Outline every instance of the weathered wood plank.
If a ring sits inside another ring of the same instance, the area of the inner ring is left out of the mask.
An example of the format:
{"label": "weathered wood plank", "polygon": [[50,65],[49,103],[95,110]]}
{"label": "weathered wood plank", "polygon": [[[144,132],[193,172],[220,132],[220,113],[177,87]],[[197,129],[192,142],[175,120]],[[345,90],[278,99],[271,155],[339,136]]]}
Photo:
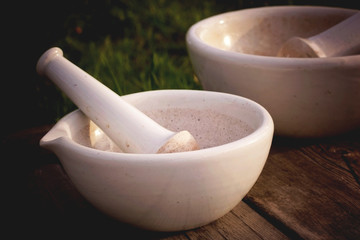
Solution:
{"label": "weathered wood plank", "polygon": [[26,130],[2,141],[2,146],[6,152],[11,153],[9,160],[12,164],[8,172],[12,184],[17,184],[11,188],[18,194],[12,195],[18,211],[12,213],[17,228],[21,227],[28,227],[34,235],[46,229],[56,231],[65,235],[76,230],[84,236],[92,236],[96,234],[114,236],[131,236],[135,238],[160,239],[285,239],[286,237],[279,229],[292,239],[304,238],[309,239],[360,239],[360,186],[359,182],[360,164],[360,134],[356,133],[350,136],[314,141],[299,141],[279,139],[275,139],[268,161],[257,183],[244,200],[228,214],[216,221],[204,227],[188,231],[175,233],[158,233],[141,230],[116,221],[105,216],[94,208],[76,191],[56,158],[53,154],[42,149],[38,145],[38,140],[48,131],[49,126]]}
{"label": "weathered wood plank", "polygon": [[193,230],[185,232],[186,236],[190,239],[205,239],[209,240],[214,239],[225,239],[229,240],[246,239],[275,239],[273,240],[289,239],[277,229],[270,223],[252,209],[244,202],[240,202],[232,211],[213,223],[209,224],[198,229]]}
{"label": "weathered wood plank", "polygon": [[276,228],[274,227],[273,223],[269,224],[269,223],[264,217],[260,215],[256,212],[253,209],[243,202],[231,211],[236,216],[256,233],[260,239],[274,239],[279,240],[284,239],[288,239],[288,237],[286,236]]}
{"label": "weathered wood plank", "polygon": [[360,187],[359,183],[360,145],[359,133],[354,133],[353,135],[336,138],[313,141],[298,141],[286,139],[275,139],[270,155],[262,174],[257,182],[245,199],[248,204],[266,216],[270,221],[277,223],[278,227],[292,229],[295,238],[316,239],[360,239]]}
{"label": "weathered wood plank", "polygon": [[18,194],[14,196],[18,205],[22,204],[17,216],[21,221],[16,221],[16,228],[26,229],[27,236],[39,236],[39,231],[43,234],[47,232],[65,236],[77,234],[82,237],[107,236],[130,236],[134,239],[177,239],[181,240],[198,239],[286,239],[288,238],[259,214],[252,210],[246,203],[242,202],[229,213],[218,220],[201,228],[182,232],[165,233],[145,231],[119,222],[104,215],[91,206],[77,191],[64,171],[55,155],[39,147],[38,143],[41,137],[49,130],[49,125],[41,129],[30,129],[14,135],[2,141],[8,152],[12,152],[11,160],[15,163],[14,172],[21,168],[16,177],[21,180],[17,183]]}

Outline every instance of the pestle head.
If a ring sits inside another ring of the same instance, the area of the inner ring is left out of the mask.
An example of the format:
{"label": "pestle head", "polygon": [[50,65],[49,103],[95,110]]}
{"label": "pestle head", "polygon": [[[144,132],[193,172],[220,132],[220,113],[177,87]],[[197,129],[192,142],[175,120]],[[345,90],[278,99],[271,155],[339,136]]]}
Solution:
{"label": "pestle head", "polygon": [[307,39],[297,37],[293,37],[284,43],[284,44],[278,52],[277,55],[279,57],[303,58],[312,58],[325,57],[321,50],[316,48],[316,46],[314,45]]}
{"label": "pestle head", "polygon": [[173,136],[159,149],[157,153],[169,153],[182,152],[198,150],[199,148],[198,144],[192,135],[187,131],[182,131],[177,133]]}

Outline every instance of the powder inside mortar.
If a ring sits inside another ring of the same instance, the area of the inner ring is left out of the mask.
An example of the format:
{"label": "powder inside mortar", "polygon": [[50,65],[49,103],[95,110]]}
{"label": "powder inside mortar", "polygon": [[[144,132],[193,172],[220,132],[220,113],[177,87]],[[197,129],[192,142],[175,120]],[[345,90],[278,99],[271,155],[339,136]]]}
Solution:
{"label": "powder inside mortar", "polygon": [[[242,138],[248,135],[254,131],[249,125],[239,119],[210,110],[201,110],[177,108],[170,108],[165,110],[160,110],[144,111],[144,113],[166,128],[172,131],[177,132],[184,130],[188,130],[195,138],[201,149],[217,146],[232,142]],[[108,139],[106,135],[102,133],[97,137],[95,142],[91,143],[89,135],[89,125],[87,125],[76,134],[73,139],[83,145],[107,151],[121,152],[121,150],[117,147]]]}
{"label": "powder inside mortar", "polygon": [[148,112],[145,112],[148,116],[156,120],[159,124],[172,131],[177,132],[184,130],[188,130],[196,140],[202,149],[226,144],[244,137],[250,134],[254,130],[241,120],[209,110],[178,109],[172,108],[173,109],[160,110]]}

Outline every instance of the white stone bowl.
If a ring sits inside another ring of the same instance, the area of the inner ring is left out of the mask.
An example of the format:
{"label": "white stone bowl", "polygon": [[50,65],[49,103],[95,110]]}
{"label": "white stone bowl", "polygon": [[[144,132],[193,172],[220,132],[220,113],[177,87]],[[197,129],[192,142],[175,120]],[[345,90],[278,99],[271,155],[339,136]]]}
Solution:
{"label": "white stone bowl", "polygon": [[[258,104],[250,100],[234,95],[214,92],[185,90],[161,90],[138,93],[124,96],[124,99],[171,129],[186,126],[202,146],[207,140],[213,143],[213,147],[190,152],[163,154],[132,154],[116,152],[110,141],[98,145],[102,150],[91,147],[89,137],[89,119],[79,110],[72,112],[61,119],[41,140],[40,144],[57,155],[66,172],[80,193],[92,204],[103,212],[121,221],[146,229],[160,231],[178,231],[202,226],[219,218],[236,206],[253,186],[260,174],[267,159],[273,136],[273,121],[268,112]],[[239,121],[247,124],[247,136],[240,138]],[[231,142],[222,142],[221,138]]]}
{"label": "white stone bowl", "polygon": [[318,33],[332,26],[357,12],[356,10],[338,8],[309,6],[279,6],[248,9],[225,13],[202,20],[192,26],[187,33],[187,47],[194,70],[205,90],[224,92],[235,94],[254,100],[266,108],[274,119],[276,134],[293,137],[322,137],[340,134],[360,127],[360,55],[325,58],[285,58],[275,57],[281,45],[292,36],[308,37]]}

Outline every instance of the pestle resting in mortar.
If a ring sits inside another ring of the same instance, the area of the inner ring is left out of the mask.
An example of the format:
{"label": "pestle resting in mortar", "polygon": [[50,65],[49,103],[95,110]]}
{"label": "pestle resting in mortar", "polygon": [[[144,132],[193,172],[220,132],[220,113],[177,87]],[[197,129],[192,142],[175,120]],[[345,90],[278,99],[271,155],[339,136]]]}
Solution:
{"label": "pestle resting in mortar", "polygon": [[294,37],[289,39],[280,49],[277,55],[278,57],[309,58],[318,58],[342,56],[351,55],[360,53],[360,13],[357,13],[330,28],[314,36],[307,38]]}
{"label": "pestle resting in mortar", "polygon": [[115,144],[125,152],[130,153],[165,153],[180,152],[196,150],[199,148],[197,143],[193,136],[187,131],[173,132],[161,126],[136,108],[124,101],[121,97],[84,71],[63,57],[63,51],[59,48],[55,47],[46,51],[39,59],[36,67],[39,74],[45,76],[54,82],[81,110],[90,119],[101,129],[102,129]]}

